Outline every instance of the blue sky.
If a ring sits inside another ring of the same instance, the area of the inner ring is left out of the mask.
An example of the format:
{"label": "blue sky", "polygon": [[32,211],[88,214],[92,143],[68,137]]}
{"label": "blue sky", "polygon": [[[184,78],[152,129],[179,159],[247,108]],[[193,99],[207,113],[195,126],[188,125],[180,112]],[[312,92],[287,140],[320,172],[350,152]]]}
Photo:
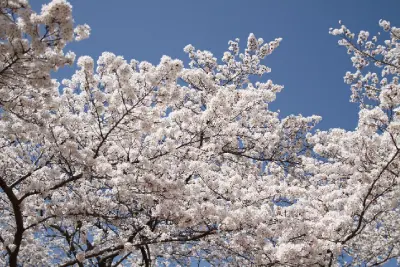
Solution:
{"label": "blue sky", "polygon": [[[400,18],[397,13],[400,8],[400,1],[392,0],[382,0],[378,1],[366,0],[351,1],[345,0],[324,1],[312,0],[291,1],[249,0],[245,1],[233,0],[228,1],[206,0],[199,1],[185,0],[149,0],[143,1],[121,0],[108,1],[96,0],[69,0],[74,8],[74,16],[76,23],[88,23],[92,29],[91,37],[87,40],[70,45],[67,49],[71,49],[79,55],[89,55],[96,58],[104,51],[109,51],[129,59],[146,60],[156,64],[163,54],[186,60],[186,56],[183,52],[183,47],[190,43],[198,49],[211,50],[219,59],[228,46],[226,42],[237,37],[243,41],[242,48],[249,33],[252,32],[268,41],[280,36],[284,40],[274,54],[266,58],[266,63],[273,71],[266,77],[278,84],[283,84],[285,88],[271,108],[280,109],[282,115],[297,114],[310,115],[314,114],[323,116],[323,120],[319,125],[320,130],[338,127],[350,130],[356,128],[358,108],[357,104],[349,103],[350,91],[348,85],[343,83],[343,74],[352,68],[350,59],[345,50],[337,45],[337,38],[328,34],[329,27],[337,27],[339,19],[354,31],[366,29],[373,33],[379,31],[378,22],[381,17],[400,27]],[[64,77],[70,75],[74,69],[70,68],[57,73],[56,77]],[[46,0],[34,0],[30,2],[37,11]]]}
{"label": "blue sky", "polygon": [[[275,53],[266,59],[266,63],[273,71],[266,77],[286,87],[279,95],[276,102],[272,105],[273,110],[280,109],[282,115],[297,114],[310,115],[314,114],[323,116],[323,120],[319,125],[320,130],[338,127],[351,130],[356,127],[358,112],[358,105],[349,102],[350,92],[348,85],[343,83],[343,76],[347,70],[352,70],[350,59],[345,50],[337,45],[338,38],[328,35],[329,27],[337,27],[339,19],[355,32],[364,29],[374,33],[379,32],[378,21],[382,18],[390,21],[395,25],[400,26],[400,0],[360,0],[356,1],[342,0],[323,1],[319,0],[294,0],[290,1],[280,0],[232,0],[228,1],[216,0],[193,1],[189,0],[147,0],[143,1],[123,0],[106,1],[102,0],[69,0],[74,7],[74,20],[80,24],[87,23],[92,27],[92,33],[89,39],[69,46],[78,56],[89,55],[96,58],[104,51],[109,51],[129,59],[146,60],[156,64],[164,54],[186,60],[186,56],[183,52],[183,47],[190,43],[198,49],[211,50],[219,59],[228,46],[226,42],[237,37],[243,41],[242,48],[250,31],[267,41],[282,36],[283,41]],[[72,67],[56,74],[57,79],[67,77],[74,71]],[[37,10],[48,1],[40,0],[30,0],[31,4]]]}

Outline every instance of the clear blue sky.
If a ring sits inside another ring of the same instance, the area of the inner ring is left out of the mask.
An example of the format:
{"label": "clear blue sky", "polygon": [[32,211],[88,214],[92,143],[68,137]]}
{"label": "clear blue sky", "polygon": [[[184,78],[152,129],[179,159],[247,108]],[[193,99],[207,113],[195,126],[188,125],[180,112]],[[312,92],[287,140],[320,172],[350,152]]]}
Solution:
{"label": "clear blue sky", "polygon": [[[343,74],[352,68],[350,59],[345,50],[337,45],[338,39],[328,34],[329,27],[337,27],[339,19],[355,32],[365,29],[373,33],[379,31],[378,22],[381,17],[400,27],[400,0],[333,0],[329,1],[317,0],[294,0],[290,1],[280,0],[232,0],[228,1],[216,0],[193,1],[189,0],[144,0],[140,1],[126,0],[69,0],[74,7],[75,22],[80,24],[87,23],[92,27],[91,37],[87,40],[68,46],[79,55],[89,55],[96,58],[104,51],[110,51],[129,59],[146,60],[156,64],[164,54],[186,60],[186,56],[183,52],[183,47],[189,43],[200,49],[211,50],[219,59],[226,49],[228,40],[238,37],[245,43],[248,34],[252,32],[268,41],[281,36],[283,41],[275,53],[266,59],[267,65],[273,69],[268,78],[279,84],[283,84],[285,88],[272,108],[281,110],[282,115],[297,114],[309,115],[316,114],[324,117],[318,128],[324,129],[339,127],[351,130],[356,126],[358,113],[358,104],[349,103],[350,91],[348,85],[343,83]],[[30,0],[31,4],[37,10],[48,1],[40,0]],[[73,72],[71,68],[55,75],[60,78]]]}
{"label": "clear blue sky", "polygon": [[[324,129],[339,127],[351,130],[356,126],[358,108],[357,104],[349,103],[350,91],[348,85],[343,83],[343,76],[347,70],[351,70],[351,62],[345,50],[337,45],[337,38],[328,34],[328,28],[338,26],[339,19],[354,31],[367,29],[372,33],[379,31],[378,20],[382,18],[390,21],[394,24],[400,26],[400,1],[392,0],[360,0],[356,1],[340,0],[325,1],[313,0],[290,1],[250,0],[232,0],[228,1],[216,0],[193,1],[189,0],[149,0],[143,1],[121,0],[108,1],[100,0],[69,0],[74,8],[74,17],[77,24],[88,23],[92,29],[91,37],[79,43],[72,44],[68,47],[79,55],[89,55],[96,58],[104,51],[109,51],[129,59],[146,60],[156,64],[164,54],[186,60],[186,56],[183,52],[183,47],[190,43],[198,49],[211,50],[219,59],[227,48],[227,42],[231,39],[238,37],[245,42],[249,33],[252,32],[267,41],[279,37],[283,38],[282,45],[266,61],[272,72],[267,76],[276,83],[284,85],[285,89],[278,97],[272,108],[281,110],[282,115],[297,114],[310,115],[315,114],[324,117],[318,128]],[[45,0],[32,0],[31,3],[37,11]],[[68,72],[64,70],[55,76],[60,77],[73,73],[71,68]]]}

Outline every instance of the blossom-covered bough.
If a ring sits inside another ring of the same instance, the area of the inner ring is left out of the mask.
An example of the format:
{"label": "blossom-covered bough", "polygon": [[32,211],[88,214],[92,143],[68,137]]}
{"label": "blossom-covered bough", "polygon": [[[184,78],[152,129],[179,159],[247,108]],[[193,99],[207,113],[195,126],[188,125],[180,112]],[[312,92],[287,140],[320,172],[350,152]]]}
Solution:
{"label": "blossom-covered bough", "polygon": [[340,129],[333,129],[328,132],[318,132],[307,139],[314,145],[314,150],[324,160],[308,159],[310,164],[304,169],[312,178],[308,180],[312,189],[305,200],[309,204],[308,217],[311,213],[316,223],[313,227],[317,238],[337,245],[336,253],[331,247],[333,257],[339,255],[339,263],[345,266],[354,265],[379,266],[393,259],[400,259],[400,234],[399,230],[400,214],[399,206],[400,196],[399,178],[400,170],[400,87],[398,83],[400,70],[400,29],[391,26],[388,21],[380,20],[379,24],[388,37],[372,36],[366,31],[361,31],[356,35],[343,25],[338,29],[331,29],[330,33],[341,37],[339,45],[344,46],[352,56],[351,60],[355,69],[355,73],[347,72],[344,78],[345,82],[351,85],[351,100],[360,104],[358,128],[350,133]]}
{"label": "blossom-covered bough", "polygon": [[[362,103],[359,128],[353,132],[334,129],[328,132],[310,132],[321,117],[290,116],[282,119],[267,107],[283,87],[261,77],[271,70],[260,62],[278,47],[281,39],[265,43],[251,34],[242,53],[239,48],[239,40],[229,41],[229,49],[219,62],[210,52],[197,50],[190,44],[184,49],[191,61],[186,69],[181,61],[164,56],[158,65],[130,60],[105,51],[96,62],[87,55],[77,59],[78,69],[71,79],[63,80],[61,84],[50,78],[50,72],[73,62],[75,55],[71,52],[64,54],[63,49],[68,42],[88,38],[90,28],[86,25],[74,27],[70,4],[63,0],[53,0],[37,15],[24,0],[0,0],[1,13],[0,72],[0,206],[0,266],[188,266],[194,262],[207,262],[216,266],[328,266],[363,263],[377,265],[399,256],[398,157],[397,83],[396,28],[391,28],[392,39],[379,48],[367,48],[367,36],[358,43],[351,44],[352,35],[344,28],[332,32],[346,38],[342,42],[355,56],[353,63],[360,69],[354,74],[346,74],[347,79],[353,86],[354,99]],[[362,66],[372,61],[382,65],[392,81],[386,81],[377,74],[362,74]],[[368,49],[379,49],[373,56]]]}

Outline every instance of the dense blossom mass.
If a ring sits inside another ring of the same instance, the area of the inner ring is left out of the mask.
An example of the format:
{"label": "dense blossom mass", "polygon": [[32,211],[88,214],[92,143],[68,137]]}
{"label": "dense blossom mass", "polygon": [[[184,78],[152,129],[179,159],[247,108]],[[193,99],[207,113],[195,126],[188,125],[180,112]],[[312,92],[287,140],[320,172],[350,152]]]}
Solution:
{"label": "dense blossom mass", "polygon": [[271,70],[261,62],[279,46],[281,38],[266,42],[250,33],[245,49],[240,49],[238,39],[229,42],[229,48],[220,61],[211,52],[198,50],[190,44],[183,49],[191,61],[187,67],[179,60],[164,55],[158,65],[126,59],[106,51],[96,61],[87,55],[77,59],[78,69],[72,77],[61,82],[51,79],[50,73],[75,61],[75,53],[63,51],[68,42],[83,40],[89,36],[91,28],[87,24],[74,27],[71,5],[64,0],[53,0],[38,13],[33,11],[26,0],[0,0],[0,266],[188,266],[197,262],[219,266],[344,266],[357,265],[376,266],[400,257],[399,205],[400,141],[400,29],[383,20],[378,23],[387,34],[372,36],[366,31],[355,34],[343,25],[329,32],[340,37],[339,44],[348,50],[355,71],[346,73],[345,82],[351,85],[352,101],[360,104],[358,128],[352,132],[339,129],[324,131],[313,130],[321,117],[290,116],[283,118],[268,107],[283,87],[263,78]]}

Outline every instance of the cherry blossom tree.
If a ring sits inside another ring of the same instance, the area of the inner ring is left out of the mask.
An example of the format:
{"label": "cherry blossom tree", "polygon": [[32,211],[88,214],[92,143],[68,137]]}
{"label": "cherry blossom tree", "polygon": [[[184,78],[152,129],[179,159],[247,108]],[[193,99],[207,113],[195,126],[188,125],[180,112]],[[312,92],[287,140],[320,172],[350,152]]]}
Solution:
{"label": "cherry blossom tree", "polygon": [[[351,133],[336,128],[326,132],[311,132],[321,117],[290,116],[285,118],[268,108],[282,87],[263,77],[271,70],[261,62],[279,46],[281,38],[266,42],[250,34],[245,48],[240,51],[238,39],[229,42],[229,48],[220,61],[209,52],[197,50],[191,45],[184,47],[190,61],[186,68],[182,61],[163,56],[158,65],[127,59],[105,51],[96,62],[89,55],[77,59],[78,69],[72,77],[59,83],[51,79],[50,72],[74,62],[74,52],[64,53],[65,44],[89,37],[89,25],[74,26],[70,4],[64,0],[53,0],[36,14],[25,0],[0,0],[0,107],[0,239],[1,249],[0,266],[186,266],[201,261],[218,266],[328,266],[363,263],[377,265],[399,256],[399,194],[398,105],[398,30],[385,21],[380,22],[384,29],[390,31],[390,39],[377,46],[377,37],[369,41],[368,32],[361,32],[356,42],[353,34],[344,26],[331,32],[342,37],[340,43],[352,53],[356,73],[346,73],[346,81],[352,85],[352,99],[361,104],[359,127]],[[385,70],[380,74],[365,72],[371,62]]]}
{"label": "cherry blossom tree", "polygon": [[399,179],[400,165],[400,126],[400,87],[398,83],[400,71],[399,57],[400,59],[400,29],[391,26],[388,21],[380,20],[379,24],[387,37],[377,35],[371,37],[368,31],[361,31],[356,35],[343,25],[338,29],[331,29],[330,34],[340,36],[339,45],[344,46],[350,55],[355,72],[347,72],[344,78],[345,82],[351,85],[352,101],[360,104],[359,120],[357,130],[349,132],[339,129],[332,129],[327,132],[318,132],[309,138],[309,142],[314,145],[314,152],[321,156],[310,160],[310,165],[304,169],[310,178],[305,186],[310,189],[305,200],[299,200],[297,205],[304,201],[309,204],[307,217],[311,216],[314,223],[313,231],[317,231],[315,237],[319,240],[326,240],[326,244],[337,244],[336,252],[331,248],[333,259],[338,256],[342,265],[352,265],[379,266],[392,259],[400,259],[400,234],[398,226],[400,221],[399,199],[400,195]]}
{"label": "cherry blossom tree", "polygon": [[189,68],[184,68],[181,61],[164,56],[156,67],[147,62],[127,61],[122,57],[106,52],[96,62],[87,55],[78,59],[79,69],[71,79],[62,81],[63,87],[50,78],[50,71],[73,62],[73,53],[63,54],[63,47],[75,37],[78,41],[88,35],[89,26],[78,26],[74,31],[70,5],[62,0],[56,0],[43,7],[40,14],[33,13],[26,1],[1,1],[3,33],[1,83],[2,126],[1,143],[1,219],[2,265],[85,265],[114,266],[128,262],[148,266],[165,261],[187,264],[197,258],[220,264],[274,261],[274,242],[267,224],[274,224],[275,204],[279,196],[279,182],[284,172],[292,172],[305,152],[305,135],[320,118],[293,116],[280,120],[277,113],[268,110],[268,105],[282,88],[271,81],[252,83],[250,77],[260,77],[271,70],[259,62],[279,46],[280,39],[266,43],[250,34],[246,50],[240,54],[238,40],[232,41],[220,64],[209,51],[200,51],[189,45],[185,49],[191,60]]}
{"label": "cherry blossom tree", "polygon": [[380,35],[370,37],[369,31],[361,31],[356,35],[343,25],[338,29],[331,29],[330,34],[340,36],[339,45],[344,46],[351,57],[355,73],[347,72],[344,78],[345,82],[351,85],[351,100],[360,104],[359,120],[357,130],[348,132],[341,129],[332,129],[327,132],[319,132],[308,137],[309,142],[314,145],[313,149],[318,156],[309,160],[309,166],[304,168],[309,178],[304,186],[309,189],[306,198],[295,203],[308,202],[308,214],[300,220],[305,221],[311,216],[314,226],[310,231],[315,231],[315,237],[320,243],[324,239],[332,254],[333,259],[339,258],[339,263],[345,266],[351,265],[380,266],[392,259],[400,259],[400,238],[398,226],[400,220],[399,199],[400,195],[399,180],[399,163],[400,119],[398,109],[400,104],[398,79],[400,71],[399,58],[399,29],[390,26],[389,22],[382,20],[378,23],[388,35],[387,39],[380,40]]}
{"label": "cherry blossom tree", "polygon": [[[29,196],[29,189],[22,194],[24,186],[41,188],[41,179],[37,175],[46,168],[52,169],[52,163],[45,152],[41,152],[41,146],[46,147],[45,132],[41,130],[47,128],[47,114],[55,112],[57,91],[55,90],[55,82],[50,77],[50,72],[73,62],[75,55],[71,53],[64,54],[63,49],[67,42],[71,41],[75,38],[79,40],[88,36],[89,29],[87,25],[79,26],[74,29],[71,13],[71,5],[64,1],[54,1],[43,7],[42,12],[38,14],[32,11],[26,1],[12,0],[1,0],[0,5],[1,10],[0,19],[0,68],[1,144],[1,172],[0,176],[1,198],[0,240],[3,247],[0,261],[1,265],[17,266],[18,258],[43,257],[45,252],[36,243],[37,249],[31,249],[35,245],[29,241],[35,239],[33,228],[46,221],[46,217],[34,215],[39,211],[33,206],[24,205],[32,200],[23,198]],[[54,185],[54,189],[63,186],[59,183]],[[33,253],[39,254],[27,256]]]}

